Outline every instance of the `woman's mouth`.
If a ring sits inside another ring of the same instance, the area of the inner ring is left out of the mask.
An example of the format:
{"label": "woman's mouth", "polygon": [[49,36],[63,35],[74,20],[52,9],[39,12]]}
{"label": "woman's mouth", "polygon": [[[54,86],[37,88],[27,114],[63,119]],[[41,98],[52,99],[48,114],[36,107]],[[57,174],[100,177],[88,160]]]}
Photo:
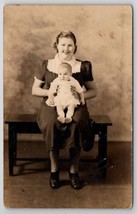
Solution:
{"label": "woman's mouth", "polygon": [[62,52],[67,55],[71,52]]}

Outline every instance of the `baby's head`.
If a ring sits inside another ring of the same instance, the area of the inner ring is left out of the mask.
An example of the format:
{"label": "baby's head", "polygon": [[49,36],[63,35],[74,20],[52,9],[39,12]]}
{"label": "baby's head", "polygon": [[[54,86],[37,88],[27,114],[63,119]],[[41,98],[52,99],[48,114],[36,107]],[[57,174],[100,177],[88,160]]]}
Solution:
{"label": "baby's head", "polygon": [[72,74],[72,68],[70,64],[63,62],[65,63],[61,63],[58,68],[58,76],[60,80],[62,80],[69,81]]}

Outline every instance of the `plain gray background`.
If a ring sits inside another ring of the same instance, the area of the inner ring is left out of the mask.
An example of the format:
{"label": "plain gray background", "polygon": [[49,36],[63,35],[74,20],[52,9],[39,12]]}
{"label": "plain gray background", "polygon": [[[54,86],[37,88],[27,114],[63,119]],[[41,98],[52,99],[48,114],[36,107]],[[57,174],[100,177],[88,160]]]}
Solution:
{"label": "plain gray background", "polygon": [[[1,185],[0,198],[0,213],[2,214],[15,213],[30,213],[39,213],[39,214],[47,212],[50,213],[65,213],[63,212],[70,213],[80,213],[78,214],[85,212],[89,213],[91,212],[95,212],[95,214],[104,213],[115,213],[115,212],[120,214],[125,213],[123,214],[130,213],[136,213],[137,211],[137,189],[136,191],[137,184],[136,180],[137,170],[135,166],[134,169],[134,191],[133,208],[131,209],[100,209],[101,210],[95,209],[83,209],[85,210],[79,209],[70,209],[72,210],[67,209],[63,210],[64,209],[51,210],[53,209],[8,209],[3,206],[3,6],[6,4],[129,4],[133,6],[133,52],[133,70],[133,74],[134,98],[133,103],[134,101],[133,110],[137,108],[136,103],[137,92],[136,91],[136,68],[137,68],[135,60],[137,56],[136,55],[136,28],[137,22],[136,24],[137,18],[137,2],[134,0],[110,0],[106,1],[84,0],[76,0],[58,1],[48,0],[50,1],[44,0],[38,1],[30,0],[26,1],[22,0],[18,1],[6,1],[2,0],[4,1],[0,1],[0,66],[1,70],[0,75],[0,102],[1,106],[0,111],[0,133],[1,131],[0,137],[1,141],[0,148],[0,181]],[[137,152],[137,144],[136,146],[137,134],[135,133],[134,134],[134,152],[132,153],[136,154]],[[136,113],[134,110],[134,122],[133,127],[135,131],[133,131],[136,132]],[[134,156],[134,162],[136,166],[136,164],[137,158],[135,157]]]}

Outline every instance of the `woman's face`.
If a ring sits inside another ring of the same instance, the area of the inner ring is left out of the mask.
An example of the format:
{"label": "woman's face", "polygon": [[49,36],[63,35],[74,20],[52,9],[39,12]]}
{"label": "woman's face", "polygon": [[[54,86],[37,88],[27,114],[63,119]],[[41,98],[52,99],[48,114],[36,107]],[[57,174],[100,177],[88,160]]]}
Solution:
{"label": "woman's face", "polygon": [[75,47],[73,40],[70,38],[63,37],[59,39],[59,43],[57,44],[57,48],[59,55],[60,59],[64,61],[68,61],[71,60],[72,56],[74,55]]}

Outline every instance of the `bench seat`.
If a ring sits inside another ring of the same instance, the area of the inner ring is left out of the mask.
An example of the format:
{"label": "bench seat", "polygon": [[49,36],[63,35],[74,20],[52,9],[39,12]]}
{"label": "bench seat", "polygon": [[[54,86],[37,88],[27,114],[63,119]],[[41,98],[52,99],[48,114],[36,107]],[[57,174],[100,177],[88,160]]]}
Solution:
{"label": "bench seat", "polygon": [[[36,114],[8,114],[6,115],[5,116],[5,122],[8,126],[8,136],[9,154],[8,152],[9,160],[9,174],[10,176],[14,175],[14,167],[16,163],[17,160],[24,160],[17,157],[17,134],[22,133],[27,134],[25,133],[32,134],[40,134],[41,132],[36,122],[37,116]],[[92,118],[95,122],[95,134],[98,135],[98,167],[104,170],[101,170],[101,177],[104,178],[106,177],[106,173],[107,153],[107,130],[108,126],[112,126],[112,123],[110,119],[107,115],[91,115],[90,118]],[[29,159],[32,160],[32,158]]]}

